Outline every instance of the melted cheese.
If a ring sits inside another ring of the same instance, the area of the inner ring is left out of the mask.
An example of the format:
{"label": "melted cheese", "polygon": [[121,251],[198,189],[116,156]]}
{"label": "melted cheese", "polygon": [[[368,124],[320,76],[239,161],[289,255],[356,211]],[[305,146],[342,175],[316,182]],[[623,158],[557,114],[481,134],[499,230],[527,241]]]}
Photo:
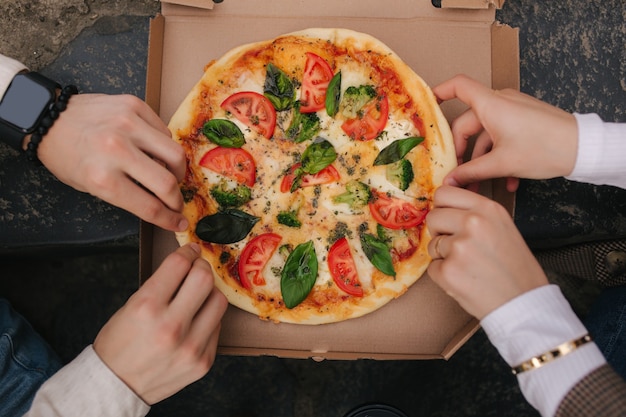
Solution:
{"label": "melted cheese", "polygon": [[[357,232],[358,226],[367,221],[373,234],[375,225],[366,208],[356,213],[346,204],[334,204],[331,198],[346,191],[343,185],[351,179],[356,179],[379,191],[410,201],[412,197],[406,196],[386,179],[384,166],[372,166],[373,161],[380,151],[397,139],[419,134],[411,122],[402,118],[402,113],[391,112],[383,135],[378,139],[367,142],[354,141],[340,128],[344,120],[328,116],[324,110],[317,112],[322,128],[319,135],[331,143],[342,160],[333,163],[342,176],[341,184],[336,183],[299,189],[292,193],[284,193],[279,190],[284,173],[297,161],[295,157],[285,157],[285,155],[301,154],[311,142],[296,144],[282,136],[281,126],[278,126],[274,138],[270,140],[259,135],[222,110],[216,117],[228,118],[238,125],[244,134],[247,143],[242,148],[254,156],[257,172],[256,182],[252,190],[252,201],[244,206],[243,210],[262,219],[252,231],[254,235],[270,231],[280,234],[283,238],[280,244],[288,244],[294,247],[301,243],[303,235],[314,242],[319,268],[316,286],[333,286],[328,268],[327,259],[328,249],[332,243],[329,237],[338,222],[346,223],[352,234],[348,237],[362,286],[366,291],[372,288],[372,278],[375,269],[363,251]],[[280,293],[280,271],[286,259],[277,250],[262,272],[267,284],[257,290],[269,296]],[[303,224],[299,231],[276,223],[276,215],[281,211],[291,211],[299,208],[299,217]],[[351,75],[342,79],[342,92],[350,85],[367,84],[367,77],[346,71],[341,73]],[[245,73],[240,80],[243,90],[260,92],[263,87]],[[208,169],[202,168],[205,183],[209,185],[219,183],[225,177]],[[240,252],[247,240],[230,245],[235,252]],[[272,225],[271,230],[259,230],[263,225]],[[205,151],[215,146],[208,144]]]}

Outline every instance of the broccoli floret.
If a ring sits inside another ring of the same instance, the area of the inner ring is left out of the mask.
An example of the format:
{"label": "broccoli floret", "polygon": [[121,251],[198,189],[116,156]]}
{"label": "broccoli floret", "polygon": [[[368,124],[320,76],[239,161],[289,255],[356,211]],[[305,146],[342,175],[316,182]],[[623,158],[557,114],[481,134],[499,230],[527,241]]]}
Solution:
{"label": "broccoli floret", "polygon": [[414,174],[412,165],[407,159],[402,159],[394,163],[386,166],[386,177],[388,181],[389,181],[403,191],[407,189],[414,178]]}
{"label": "broccoli floret", "polygon": [[316,113],[300,113],[300,103],[298,100],[293,107],[293,117],[291,123],[286,132],[288,138],[293,139],[297,144],[313,138],[321,129],[320,120]]}
{"label": "broccoli floret", "polygon": [[297,211],[280,211],[277,216],[277,221],[281,224],[294,228],[299,228],[303,225],[297,216]]}
{"label": "broccoli floret", "polygon": [[344,93],[341,103],[342,107],[342,113],[346,118],[351,119],[356,118],[363,107],[372,99],[376,97],[377,93],[374,87],[370,85],[362,85],[358,87],[352,86],[348,87]]}
{"label": "broccoli floret", "polygon": [[388,243],[392,240],[391,239],[388,232],[389,229],[388,229],[383,226],[379,224],[378,223],[376,227],[377,237],[383,242]]}
{"label": "broccoli floret", "polygon": [[351,180],[346,185],[346,192],[342,194],[338,195],[333,198],[333,202],[337,204],[344,203],[348,204],[352,210],[360,210],[369,202],[372,196],[370,188],[365,184],[356,180]]}
{"label": "broccoli floret", "polygon": [[250,188],[242,184],[237,185],[235,188],[229,188],[226,182],[222,181],[211,189],[210,193],[219,205],[221,208],[238,207],[246,203],[251,200],[251,192]]}
{"label": "broccoli floret", "polygon": [[282,244],[278,249],[278,253],[286,259],[293,251],[293,248],[291,244]]}

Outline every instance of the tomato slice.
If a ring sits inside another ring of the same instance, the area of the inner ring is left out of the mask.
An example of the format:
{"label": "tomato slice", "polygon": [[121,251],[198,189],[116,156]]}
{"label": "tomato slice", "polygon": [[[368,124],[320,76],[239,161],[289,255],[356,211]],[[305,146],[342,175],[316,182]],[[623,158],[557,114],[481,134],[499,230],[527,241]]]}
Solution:
{"label": "tomato slice", "polygon": [[232,148],[216,147],[205,154],[198,163],[202,166],[227,177],[235,180],[239,183],[251,187],[255,184],[256,174],[256,166],[253,158],[246,150],[239,148]]}
{"label": "tomato slice", "polygon": [[384,193],[374,193],[374,199],[369,204],[370,211],[373,218],[380,224],[385,227],[392,229],[405,229],[417,226],[422,223],[428,212],[427,207],[418,207],[411,203],[405,200],[389,196]]}
{"label": "tomato slice", "polygon": [[242,286],[247,289],[251,289],[252,285],[259,286],[265,285],[265,280],[262,275],[262,271],[265,266],[275,251],[282,239],[280,235],[273,233],[267,233],[256,236],[248,242],[241,254],[238,264],[238,272],[240,281]]}
{"label": "tomato slice", "polygon": [[273,136],[276,123],[276,112],[269,99],[258,93],[249,91],[244,91],[233,94],[224,100],[221,105],[223,109],[231,113],[239,120],[247,126],[269,139]]}
{"label": "tomato slice", "polygon": [[329,250],[328,259],[328,263],[331,275],[334,281],[340,289],[349,294],[358,297],[363,297],[363,289],[359,280],[358,274],[354,260],[350,251],[348,240],[344,237],[335,242]]}
{"label": "tomato slice", "polygon": [[[329,165],[315,174],[306,174],[302,177],[300,185],[301,188],[306,187],[324,184],[326,184],[340,180],[340,174],[333,165]],[[290,192],[295,178],[294,171],[301,166],[301,163],[295,163],[290,169],[288,173],[284,176],[279,190],[284,193]]]}
{"label": "tomato slice", "polygon": [[301,90],[300,101],[300,113],[310,113],[325,109],[325,99],[328,86],[334,75],[330,65],[321,57],[308,51],[306,54],[307,58],[304,71]]}
{"label": "tomato slice", "polygon": [[382,96],[381,98],[372,100],[363,107],[361,111],[362,115],[353,119],[346,120],[342,125],[342,130],[353,139],[364,141],[375,139],[384,129],[387,123],[389,111],[389,106],[387,96]]}

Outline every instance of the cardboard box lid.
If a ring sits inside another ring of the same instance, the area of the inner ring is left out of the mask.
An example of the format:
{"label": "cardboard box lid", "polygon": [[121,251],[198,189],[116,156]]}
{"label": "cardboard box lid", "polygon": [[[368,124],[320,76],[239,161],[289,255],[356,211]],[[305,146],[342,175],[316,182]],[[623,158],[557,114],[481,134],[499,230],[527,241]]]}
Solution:
{"label": "cardboard box lid", "polygon": [[[446,8],[475,9],[485,9],[493,7],[500,9],[506,0],[431,0],[430,4],[435,7]],[[211,10],[215,7],[216,3],[221,4],[224,0],[217,1],[211,0],[161,0],[161,2],[170,4]],[[303,9],[307,9],[313,5],[304,1],[292,2],[294,8],[289,11],[296,10],[301,14]],[[353,6],[345,16],[349,16],[355,13],[359,13],[361,9],[355,9]],[[258,15],[261,11],[257,10],[259,6],[257,1],[256,8],[252,9],[254,13]],[[338,9],[332,9],[334,15],[342,15]],[[323,2],[321,2],[322,7],[328,9],[327,5]],[[424,1],[420,4],[428,4],[428,1]],[[263,4],[264,8],[272,5]],[[380,8],[380,2],[377,6]],[[337,3],[332,6],[338,6]],[[350,3],[348,7],[352,6]]]}
{"label": "cardboard box lid", "polygon": [[[154,18],[151,27],[146,101],[167,121],[190,90],[201,77],[205,64],[236,46],[311,27],[343,27],[371,34],[385,43],[401,57],[431,86],[459,73],[465,73],[484,83],[498,88],[519,86],[517,30],[494,23],[495,15],[493,8],[470,10],[434,8],[429,1],[395,0],[392,7],[383,7],[379,0],[309,1],[279,0],[264,3],[261,11],[257,0],[227,0],[206,10],[163,2],[161,15]],[[409,359],[448,358],[477,330],[478,324],[425,275],[403,295],[374,313],[340,323],[317,326],[307,326],[266,322],[253,315],[231,306],[224,317],[219,348],[220,353],[247,355],[276,355],[284,357],[342,359]],[[172,233],[142,223],[141,234],[141,278],[146,279],[165,257],[178,246]],[[484,184],[483,193],[499,200],[512,210],[513,198],[497,181]],[[443,105],[444,112],[450,120],[465,109],[458,101]],[[167,0],[190,3],[203,0]]]}

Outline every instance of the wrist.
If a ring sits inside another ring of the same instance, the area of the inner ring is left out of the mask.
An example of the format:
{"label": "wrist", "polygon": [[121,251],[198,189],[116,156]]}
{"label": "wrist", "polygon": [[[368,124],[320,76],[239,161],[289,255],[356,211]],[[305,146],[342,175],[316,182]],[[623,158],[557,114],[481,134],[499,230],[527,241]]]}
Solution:
{"label": "wrist", "polygon": [[37,161],[37,148],[43,137],[62,111],[66,108],[70,96],[78,92],[75,86],[69,86],[62,89],[58,83],[36,72],[26,72],[15,75],[0,102],[0,140],[19,150],[23,150],[29,160]]}
{"label": "wrist", "polygon": [[48,131],[66,108],[71,96],[78,93],[77,87],[73,85],[64,86],[57,95],[56,101],[52,104],[45,115],[41,119],[36,129],[23,143],[23,148],[29,161],[40,162],[37,155],[38,147],[39,145]]}

